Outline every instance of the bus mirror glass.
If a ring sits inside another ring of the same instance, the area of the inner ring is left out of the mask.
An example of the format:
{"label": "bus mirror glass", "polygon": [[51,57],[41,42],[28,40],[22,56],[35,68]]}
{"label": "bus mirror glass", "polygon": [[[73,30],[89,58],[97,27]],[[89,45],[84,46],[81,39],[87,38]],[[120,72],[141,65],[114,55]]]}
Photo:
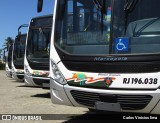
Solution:
{"label": "bus mirror glass", "polygon": [[42,10],[43,4],[43,0],[38,0],[37,11],[37,12],[41,12]]}

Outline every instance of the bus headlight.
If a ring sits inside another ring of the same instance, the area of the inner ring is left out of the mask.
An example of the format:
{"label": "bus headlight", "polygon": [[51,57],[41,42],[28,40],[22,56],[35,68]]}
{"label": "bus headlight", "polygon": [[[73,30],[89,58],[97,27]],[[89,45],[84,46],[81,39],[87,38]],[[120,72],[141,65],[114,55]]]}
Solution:
{"label": "bus headlight", "polygon": [[31,76],[32,76],[32,75],[29,71],[27,66],[24,66],[26,75]]}
{"label": "bus headlight", "polygon": [[9,71],[9,69],[10,68],[6,67],[6,71]]}
{"label": "bus headlight", "polygon": [[16,73],[13,67],[12,69],[12,73],[15,74]]}
{"label": "bus headlight", "polygon": [[63,85],[67,84],[67,83],[62,74],[58,68],[57,64],[52,60],[51,59],[51,63],[53,74],[54,75],[53,78],[55,81]]}

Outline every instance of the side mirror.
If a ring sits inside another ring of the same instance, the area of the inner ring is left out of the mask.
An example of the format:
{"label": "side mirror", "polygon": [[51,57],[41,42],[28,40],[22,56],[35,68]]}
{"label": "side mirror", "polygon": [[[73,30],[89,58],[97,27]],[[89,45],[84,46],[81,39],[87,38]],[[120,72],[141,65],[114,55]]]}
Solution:
{"label": "side mirror", "polygon": [[43,5],[43,0],[38,0],[37,11],[38,13],[42,11]]}
{"label": "side mirror", "polygon": [[16,40],[20,41],[21,35],[21,33],[19,33],[16,38]]}
{"label": "side mirror", "polygon": [[22,35],[21,34],[20,30],[18,33],[18,36]]}

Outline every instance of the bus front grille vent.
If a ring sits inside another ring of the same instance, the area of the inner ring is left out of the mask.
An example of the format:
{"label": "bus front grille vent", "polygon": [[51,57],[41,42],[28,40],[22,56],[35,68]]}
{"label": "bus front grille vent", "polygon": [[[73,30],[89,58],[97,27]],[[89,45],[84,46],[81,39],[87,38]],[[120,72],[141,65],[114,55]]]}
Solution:
{"label": "bus front grille vent", "polygon": [[47,70],[48,72],[49,68],[49,63],[47,64],[43,63],[39,63],[31,64],[32,63],[29,64],[32,69],[39,70]]}
{"label": "bus front grille vent", "polygon": [[18,79],[24,79],[24,75],[17,75]]}
{"label": "bus front grille vent", "polygon": [[[119,102],[122,110],[141,110],[143,109],[148,105],[152,98],[152,96],[148,95],[116,95],[115,94],[114,99],[115,97],[114,102],[111,102],[111,100],[106,101],[108,100],[106,98],[105,102],[113,103],[115,103],[115,100],[118,104]],[[104,102],[101,98],[102,98],[101,94],[97,93],[88,92],[72,90],[71,93],[71,94],[77,103],[78,103],[85,106],[94,107],[95,103],[95,102],[100,101]],[[103,95],[105,95],[104,93]]]}

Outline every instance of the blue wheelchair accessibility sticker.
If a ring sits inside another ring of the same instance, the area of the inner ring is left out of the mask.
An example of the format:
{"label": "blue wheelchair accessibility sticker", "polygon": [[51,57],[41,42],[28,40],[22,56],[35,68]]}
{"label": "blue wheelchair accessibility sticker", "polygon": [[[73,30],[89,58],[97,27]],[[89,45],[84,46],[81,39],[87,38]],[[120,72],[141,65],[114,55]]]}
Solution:
{"label": "blue wheelchair accessibility sticker", "polygon": [[124,52],[128,52],[129,48],[129,38],[116,38],[115,45],[115,51],[122,52],[120,51]]}

